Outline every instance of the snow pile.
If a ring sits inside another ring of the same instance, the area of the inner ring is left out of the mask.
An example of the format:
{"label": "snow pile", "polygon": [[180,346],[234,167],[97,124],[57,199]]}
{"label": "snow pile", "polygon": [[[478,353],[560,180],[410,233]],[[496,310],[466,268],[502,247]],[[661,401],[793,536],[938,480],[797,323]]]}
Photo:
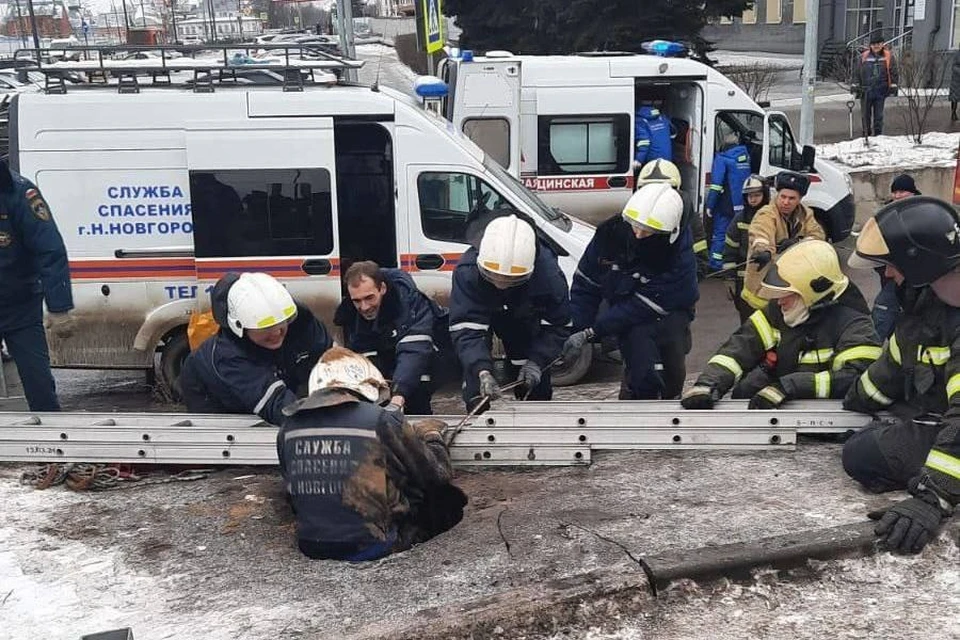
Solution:
{"label": "snow pile", "polygon": [[731,67],[758,66],[787,70],[800,69],[803,65],[802,56],[766,53],[761,54],[746,52],[718,50],[708,53],[709,57],[717,62],[717,66],[722,69]]}
{"label": "snow pile", "polygon": [[908,136],[878,136],[870,138],[866,143],[863,138],[818,146],[817,157],[836,162],[849,168],[869,167],[874,168],[900,168],[942,166],[953,166],[956,160],[960,133],[931,132],[924,135],[922,144],[918,145]]}

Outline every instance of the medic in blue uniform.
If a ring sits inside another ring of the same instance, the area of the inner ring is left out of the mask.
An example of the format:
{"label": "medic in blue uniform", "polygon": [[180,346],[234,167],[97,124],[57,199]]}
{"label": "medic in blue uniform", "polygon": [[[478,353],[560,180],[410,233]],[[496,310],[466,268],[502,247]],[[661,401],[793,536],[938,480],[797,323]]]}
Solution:
{"label": "medic in blue uniform", "polygon": [[706,203],[707,216],[712,217],[713,229],[710,246],[710,267],[715,270],[720,270],[723,265],[723,256],[727,229],[734,216],[743,212],[743,185],[751,173],[750,157],[746,146],[739,143],[734,135],[727,140],[723,149],[715,156],[711,171],[711,181]]}
{"label": "medic in blue uniform", "polygon": [[637,109],[635,116],[635,166],[639,167],[658,158],[672,161],[671,122],[656,107],[644,106]]}

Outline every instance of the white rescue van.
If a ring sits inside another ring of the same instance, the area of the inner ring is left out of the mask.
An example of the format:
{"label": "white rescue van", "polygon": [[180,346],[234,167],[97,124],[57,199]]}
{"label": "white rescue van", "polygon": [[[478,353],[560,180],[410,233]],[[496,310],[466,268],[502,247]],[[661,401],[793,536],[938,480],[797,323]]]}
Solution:
{"label": "white rescue van", "polygon": [[618,212],[634,189],[634,124],[636,107],[652,103],[673,120],[675,135],[672,154],[683,176],[683,188],[703,212],[713,158],[728,134],[736,132],[749,148],[753,173],[769,176],[786,169],[808,173],[812,186],[804,200],[833,231],[834,241],[848,235],[854,219],[852,188],[848,176],[828,161],[816,160],[814,147],[799,149],[785,113],[766,111],[723,74],[693,59],[629,54],[591,54],[575,56],[519,56],[499,51],[475,58],[466,51],[444,60],[437,72],[449,89],[440,107],[445,117],[549,204],[595,224]]}
{"label": "white rescue van", "polygon": [[173,381],[188,350],[185,331],[191,312],[209,305],[207,290],[227,271],[262,271],[278,277],[327,324],[341,299],[341,272],[354,260],[369,259],[410,272],[423,290],[445,304],[453,268],[465,247],[465,216],[479,207],[512,209],[536,224],[539,234],[555,248],[569,279],[592,233],[590,227],[553,211],[441,117],[424,111],[416,100],[396,92],[355,86],[308,87],[300,92],[285,92],[279,87],[218,87],[214,93],[194,93],[188,89],[143,87],[138,93],[118,93],[116,86],[72,90],[62,95],[35,94],[17,97],[10,109],[10,165],[42,189],[68,248],[78,328],[72,337],[61,342],[50,336],[53,366],[152,370],[159,350],[161,377]]}

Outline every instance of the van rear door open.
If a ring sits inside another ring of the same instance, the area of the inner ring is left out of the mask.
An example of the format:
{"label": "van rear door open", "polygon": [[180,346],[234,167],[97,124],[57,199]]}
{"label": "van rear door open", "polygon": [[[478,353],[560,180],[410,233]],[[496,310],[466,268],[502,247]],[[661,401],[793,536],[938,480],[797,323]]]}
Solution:
{"label": "van rear door open", "polygon": [[243,121],[190,123],[185,134],[194,228],[195,260],[198,284],[205,289],[228,271],[262,271],[283,280],[293,295],[329,323],[340,298],[340,269],[336,211],[337,205],[333,118],[259,118]]}

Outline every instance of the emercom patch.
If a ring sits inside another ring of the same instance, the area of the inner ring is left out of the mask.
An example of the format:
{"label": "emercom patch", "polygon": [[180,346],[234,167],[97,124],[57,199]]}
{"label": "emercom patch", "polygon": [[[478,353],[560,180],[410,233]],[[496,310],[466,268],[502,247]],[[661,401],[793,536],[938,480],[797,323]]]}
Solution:
{"label": "emercom patch", "polygon": [[42,221],[49,221],[51,218],[51,214],[48,206],[38,190],[33,188],[31,188],[26,191],[25,196],[32,211],[36,218]]}

